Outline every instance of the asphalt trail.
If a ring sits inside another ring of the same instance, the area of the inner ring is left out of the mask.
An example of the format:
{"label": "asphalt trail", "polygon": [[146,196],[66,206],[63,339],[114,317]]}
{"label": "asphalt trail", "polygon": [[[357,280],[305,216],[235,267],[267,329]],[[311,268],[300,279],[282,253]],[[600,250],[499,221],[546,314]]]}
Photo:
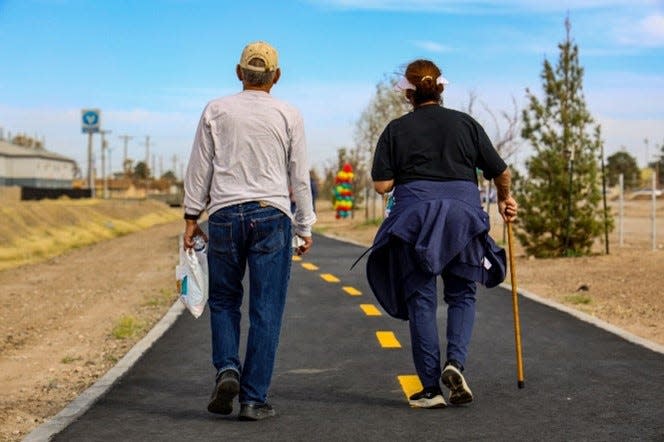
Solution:
{"label": "asphalt trail", "polygon": [[[411,360],[408,324],[385,316],[368,316],[360,309],[360,304],[377,304],[366,283],[363,262],[351,272],[348,268],[364,249],[316,235],[314,249],[302,261],[294,262],[278,357],[270,397],[278,417],[260,422],[238,422],[236,414],[226,417],[209,414],[205,409],[213,384],[214,371],[210,362],[209,318],[207,313],[196,321],[187,311],[114,387],[85,414],[53,439],[60,441],[148,441],[164,440],[193,441],[222,440],[262,441],[417,440],[664,440],[664,355],[646,349],[553,309],[520,297],[526,388],[517,390],[510,292],[503,289],[480,289],[475,332],[465,375],[476,397],[472,405],[435,410],[410,409],[396,376],[416,374]],[[392,331],[403,348],[381,349],[375,331]],[[444,337],[444,309],[439,309],[439,328]],[[334,275],[340,282],[326,282],[320,274]],[[342,287],[352,287],[363,294],[350,296]],[[313,264],[319,269],[307,270],[301,264]],[[246,313],[243,319],[244,338],[247,330]]]}

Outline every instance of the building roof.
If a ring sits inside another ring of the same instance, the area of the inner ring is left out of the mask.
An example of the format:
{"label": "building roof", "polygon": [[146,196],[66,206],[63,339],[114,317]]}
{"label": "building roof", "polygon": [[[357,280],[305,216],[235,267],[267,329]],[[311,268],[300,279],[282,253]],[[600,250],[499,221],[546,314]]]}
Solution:
{"label": "building roof", "polygon": [[0,156],[19,158],[41,158],[67,162],[76,163],[75,160],[56,153],[54,153],[42,148],[34,148],[21,146],[10,143],[9,142],[0,140]]}

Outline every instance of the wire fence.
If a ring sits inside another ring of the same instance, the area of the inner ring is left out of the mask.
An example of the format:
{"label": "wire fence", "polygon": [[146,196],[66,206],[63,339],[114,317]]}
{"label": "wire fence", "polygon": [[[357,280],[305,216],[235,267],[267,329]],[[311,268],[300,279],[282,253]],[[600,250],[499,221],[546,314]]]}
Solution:
{"label": "wire fence", "polygon": [[[623,190],[622,182],[611,192],[607,192],[607,207],[613,219],[613,228],[608,234],[609,251],[624,248],[648,250],[664,250],[664,196],[662,191],[657,189],[655,185],[655,176],[653,175],[652,189],[642,189],[637,191]],[[487,189],[482,189],[483,206],[490,216],[491,230],[490,235],[501,244],[507,245],[507,236],[506,227],[498,211],[495,199],[495,190]],[[384,213],[385,205],[383,197],[372,191],[367,191],[362,205],[358,207],[353,215],[362,217],[366,220],[375,220],[382,219]],[[602,254],[606,252],[605,238],[603,233],[596,241],[593,247],[593,252]],[[486,195],[490,196],[487,204]]]}
{"label": "wire fence", "polygon": [[[618,249],[664,250],[664,199],[661,195],[653,199],[652,192],[642,191],[624,191],[621,199],[618,191],[608,195],[607,202],[608,209],[613,218],[613,228],[609,235],[609,253]],[[497,241],[506,244],[506,235],[505,226],[495,203],[491,203],[489,209],[491,225],[491,236]],[[602,254],[606,252],[603,233],[596,241],[593,247],[593,252]]]}

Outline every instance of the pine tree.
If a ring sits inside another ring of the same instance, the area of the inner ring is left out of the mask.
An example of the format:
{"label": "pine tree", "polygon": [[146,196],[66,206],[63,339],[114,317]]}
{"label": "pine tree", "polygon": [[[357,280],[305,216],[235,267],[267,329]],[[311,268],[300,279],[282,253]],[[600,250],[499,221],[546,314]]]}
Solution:
{"label": "pine tree", "polygon": [[579,63],[578,46],[570,39],[570,23],[568,18],[565,23],[567,39],[558,45],[560,52],[558,62],[555,68],[545,59],[541,76],[545,97],[541,100],[527,89],[528,106],[523,111],[522,137],[532,145],[536,153],[526,162],[527,178],[521,184],[517,197],[520,204],[518,237],[530,255],[542,257],[582,255],[590,253],[594,240],[602,233],[604,224],[604,213],[600,206],[601,194],[598,166],[598,157],[602,149],[599,125],[595,125],[586,105],[582,90],[583,70]]}

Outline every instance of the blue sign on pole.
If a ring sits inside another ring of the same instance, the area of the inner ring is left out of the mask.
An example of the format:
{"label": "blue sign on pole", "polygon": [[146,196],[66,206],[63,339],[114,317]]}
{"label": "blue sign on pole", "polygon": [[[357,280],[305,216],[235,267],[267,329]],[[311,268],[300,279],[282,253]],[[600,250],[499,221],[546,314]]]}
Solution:
{"label": "blue sign on pole", "polygon": [[100,131],[100,115],[101,113],[99,109],[84,109],[81,111],[82,119],[82,133],[96,133]]}

